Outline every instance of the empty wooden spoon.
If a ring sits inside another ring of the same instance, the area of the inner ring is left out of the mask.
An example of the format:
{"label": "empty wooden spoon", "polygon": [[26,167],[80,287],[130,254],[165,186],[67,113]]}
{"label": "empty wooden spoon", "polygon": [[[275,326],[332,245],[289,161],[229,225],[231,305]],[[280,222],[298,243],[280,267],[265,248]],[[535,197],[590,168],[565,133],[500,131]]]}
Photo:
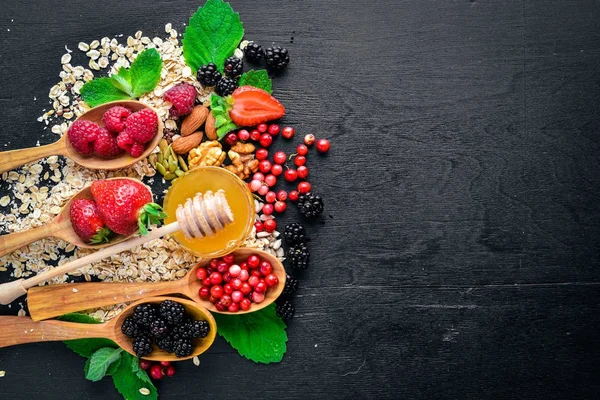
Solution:
{"label": "empty wooden spoon", "polygon": [[207,265],[211,260],[204,260],[193,267],[182,280],[156,283],[87,283],[61,284],[38,287],[32,287],[28,292],[28,306],[32,319],[36,321],[56,317],[67,313],[134,301],[145,297],[169,294],[181,294],[188,297],[201,306],[213,312],[225,314],[242,314],[259,310],[267,306],[279,297],[285,286],[286,274],[282,263],[274,256],[266,252],[248,248],[240,248],[233,252],[236,264],[244,261],[252,254],[256,254],[262,259],[270,262],[273,267],[273,273],[278,277],[279,283],[275,286],[268,289],[264,301],[260,303],[253,303],[250,309],[246,311],[241,310],[235,313],[221,312],[209,301],[200,298],[198,292],[202,285],[196,276],[197,268]]}
{"label": "empty wooden spoon", "polygon": [[27,317],[0,316],[0,348],[27,343],[93,338],[106,338],[113,341],[128,353],[135,355],[132,344],[132,340],[121,332],[121,326],[126,318],[133,314],[135,306],[148,303],[157,304],[165,300],[172,300],[183,305],[188,315],[196,320],[206,320],[210,328],[207,337],[193,340],[193,352],[187,357],[178,357],[155,347],[150,355],[142,358],[154,361],[182,361],[198,355],[206,351],[214,341],[217,330],[216,322],[211,314],[204,308],[189,300],[173,297],[153,297],[131,304],[120,314],[109,322],[102,324],[87,324],[68,322],[55,320],[36,322]]}
{"label": "empty wooden spoon", "polygon": [[[22,232],[18,232],[0,236],[0,257],[10,253],[33,242],[49,236],[60,238],[79,247],[97,249],[109,246],[123,241],[132,236],[134,234],[128,236],[116,235],[107,243],[97,244],[90,244],[83,241],[76,233],[73,229],[70,219],[70,207],[73,201],[77,199],[92,199],[89,185],[73,196],[63,207],[58,215],[49,223],[40,227]],[[116,177],[108,179],[125,179],[140,182],[139,180],[123,177]]]}
{"label": "empty wooden spoon", "polygon": [[[142,155],[135,158],[126,153],[112,159],[103,158],[96,155],[85,156],[74,150],[69,141],[66,134],[54,143],[47,145],[36,147],[0,152],[0,173],[14,169],[27,163],[35,161],[42,158],[54,155],[61,155],[70,158],[78,164],[90,169],[114,170],[127,167],[147,157],[158,144],[162,137],[163,129],[162,119],[158,118],[158,123],[157,132],[152,141],[146,145],[146,149]],[[147,108],[152,108],[141,102],[133,100],[125,100],[106,103],[91,109],[76,119],[87,120],[98,123],[102,126],[102,116],[106,110],[114,106],[123,106],[135,112]]]}

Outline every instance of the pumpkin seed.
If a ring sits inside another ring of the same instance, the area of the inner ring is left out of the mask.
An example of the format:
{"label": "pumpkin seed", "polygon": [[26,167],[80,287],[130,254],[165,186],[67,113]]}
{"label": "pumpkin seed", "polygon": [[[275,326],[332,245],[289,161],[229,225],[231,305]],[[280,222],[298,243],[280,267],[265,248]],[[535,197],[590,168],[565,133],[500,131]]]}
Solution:
{"label": "pumpkin seed", "polygon": [[185,174],[185,172],[181,170],[177,170],[176,169],[175,174],[179,177]]}
{"label": "pumpkin seed", "polygon": [[158,170],[160,174],[164,176],[166,174],[166,170],[164,166],[162,164],[158,163],[156,165],[156,169]]}
{"label": "pumpkin seed", "polygon": [[170,160],[169,163],[169,168],[170,172],[174,172],[173,173],[179,169],[179,166],[177,162],[173,160]]}
{"label": "pumpkin seed", "polygon": [[180,165],[182,170],[186,172],[189,170],[188,166],[187,166],[185,161],[182,156],[178,156],[179,165]]}
{"label": "pumpkin seed", "polygon": [[161,139],[161,141],[159,143],[159,147],[161,151],[162,152],[164,153],[166,149],[167,149],[169,145],[166,139]]}
{"label": "pumpkin seed", "polygon": [[165,180],[171,180],[177,177],[177,175],[175,173],[169,172],[165,174],[164,177]]}

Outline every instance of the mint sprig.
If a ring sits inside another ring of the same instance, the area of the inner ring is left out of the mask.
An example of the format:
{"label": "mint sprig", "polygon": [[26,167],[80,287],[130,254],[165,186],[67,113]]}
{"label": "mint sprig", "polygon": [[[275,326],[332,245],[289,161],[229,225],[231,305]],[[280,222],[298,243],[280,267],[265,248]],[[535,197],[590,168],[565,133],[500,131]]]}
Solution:
{"label": "mint sprig", "polygon": [[138,98],[144,94],[154,89],[160,79],[160,75],[162,70],[162,61],[160,55],[156,49],[152,48],[139,53],[131,65],[129,69],[122,67],[114,74],[110,77],[97,78],[84,84],[80,91],[80,93],[84,101],[93,107],[112,101],[134,98]]}
{"label": "mint sprig", "polygon": [[210,100],[211,102],[211,111],[215,119],[215,127],[217,131],[217,136],[218,140],[222,139],[226,134],[241,127],[232,122],[229,112],[233,104],[233,99],[231,96],[225,97],[221,97],[213,93]]}
{"label": "mint sprig", "polygon": [[263,363],[267,364],[281,361],[286,351],[287,336],[285,323],[276,315],[275,304],[272,304],[261,310],[251,313],[239,315],[235,315],[213,314],[217,323],[218,330],[218,334],[222,336],[243,356],[257,363]]}
{"label": "mint sprig", "polygon": [[272,82],[268,75],[267,71],[263,69],[264,70],[251,70],[241,75],[239,82],[239,86],[247,86],[245,85],[256,87],[262,89],[266,91],[270,94],[272,94]]}
{"label": "mint sprig", "polygon": [[244,35],[244,29],[238,13],[234,12],[229,3],[219,0],[207,0],[203,7],[199,8],[190,19],[183,36],[183,53],[187,64],[195,71],[203,65],[213,62],[222,73],[224,62],[234,52]]}
{"label": "mint sprig", "polygon": [[91,356],[86,364],[87,368],[86,375],[87,380],[98,381],[108,374],[106,373],[113,363],[121,363],[121,355],[122,349],[116,349],[107,347],[98,350]]}

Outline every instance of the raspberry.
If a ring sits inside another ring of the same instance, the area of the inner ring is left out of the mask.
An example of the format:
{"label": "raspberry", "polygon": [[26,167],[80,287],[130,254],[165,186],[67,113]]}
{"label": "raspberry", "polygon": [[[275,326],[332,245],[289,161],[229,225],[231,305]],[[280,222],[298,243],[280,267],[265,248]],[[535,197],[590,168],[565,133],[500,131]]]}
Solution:
{"label": "raspberry", "polygon": [[174,105],[170,110],[171,115],[174,117],[182,116],[190,113],[194,106],[196,95],[196,89],[192,85],[183,83],[173,87],[164,94],[164,99]]}
{"label": "raspberry", "polygon": [[71,126],[67,133],[69,141],[73,148],[79,153],[87,155],[88,154],[92,154],[94,150],[93,143],[97,138],[100,131],[100,127],[96,123],[85,120],[76,120]]}
{"label": "raspberry", "polygon": [[117,139],[106,129],[100,128],[97,138],[93,145],[94,152],[98,155],[102,157],[109,158],[115,157],[121,153],[122,149],[118,146]]}
{"label": "raspberry", "polygon": [[131,115],[131,111],[125,107],[119,106],[115,106],[106,111],[103,115],[102,120],[106,129],[114,133],[120,133],[125,129],[126,125],[126,119]]}
{"label": "raspberry", "polygon": [[126,123],[127,126],[124,132],[127,132],[136,143],[146,143],[152,140],[156,133],[158,122],[158,118],[155,112],[151,109],[143,109],[132,114],[127,118]]}
{"label": "raspberry", "polygon": [[132,147],[135,142],[132,137],[130,133],[126,130],[122,132],[117,136],[117,143],[119,147],[120,148],[130,153]]}
{"label": "raspberry", "polygon": [[144,145],[143,145],[139,143],[134,143],[131,148],[130,153],[131,156],[134,157],[140,157],[143,153],[145,149]]}

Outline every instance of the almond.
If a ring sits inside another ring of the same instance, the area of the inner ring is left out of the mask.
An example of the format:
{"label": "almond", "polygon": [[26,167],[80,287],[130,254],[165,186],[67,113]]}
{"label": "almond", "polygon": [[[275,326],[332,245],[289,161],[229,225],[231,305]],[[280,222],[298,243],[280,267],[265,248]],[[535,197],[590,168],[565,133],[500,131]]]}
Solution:
{"label": "almond", "polygon": [[190,114],[186,117],[182,123],[180,131],[181,136],[187,136],[193,133],[199,129],[206,120],[209,112],[208,108],[202,105],[197,105],[199,106],[194,107]]}
{"label": "almond", "polygon": [[206,120],[205,129],[208,139],[213,140],[217,140],[217,132],[215,128],[215,119],[211,112],[210,114],[209,112],[207,119]]}
{"label": "almond", "polygon": [[187,136],[182,136],[177,139],[173,141],[172,146],[173,151],[178,154],[186,154],[201,143],[204,133],[201,131],[197,131]]}

